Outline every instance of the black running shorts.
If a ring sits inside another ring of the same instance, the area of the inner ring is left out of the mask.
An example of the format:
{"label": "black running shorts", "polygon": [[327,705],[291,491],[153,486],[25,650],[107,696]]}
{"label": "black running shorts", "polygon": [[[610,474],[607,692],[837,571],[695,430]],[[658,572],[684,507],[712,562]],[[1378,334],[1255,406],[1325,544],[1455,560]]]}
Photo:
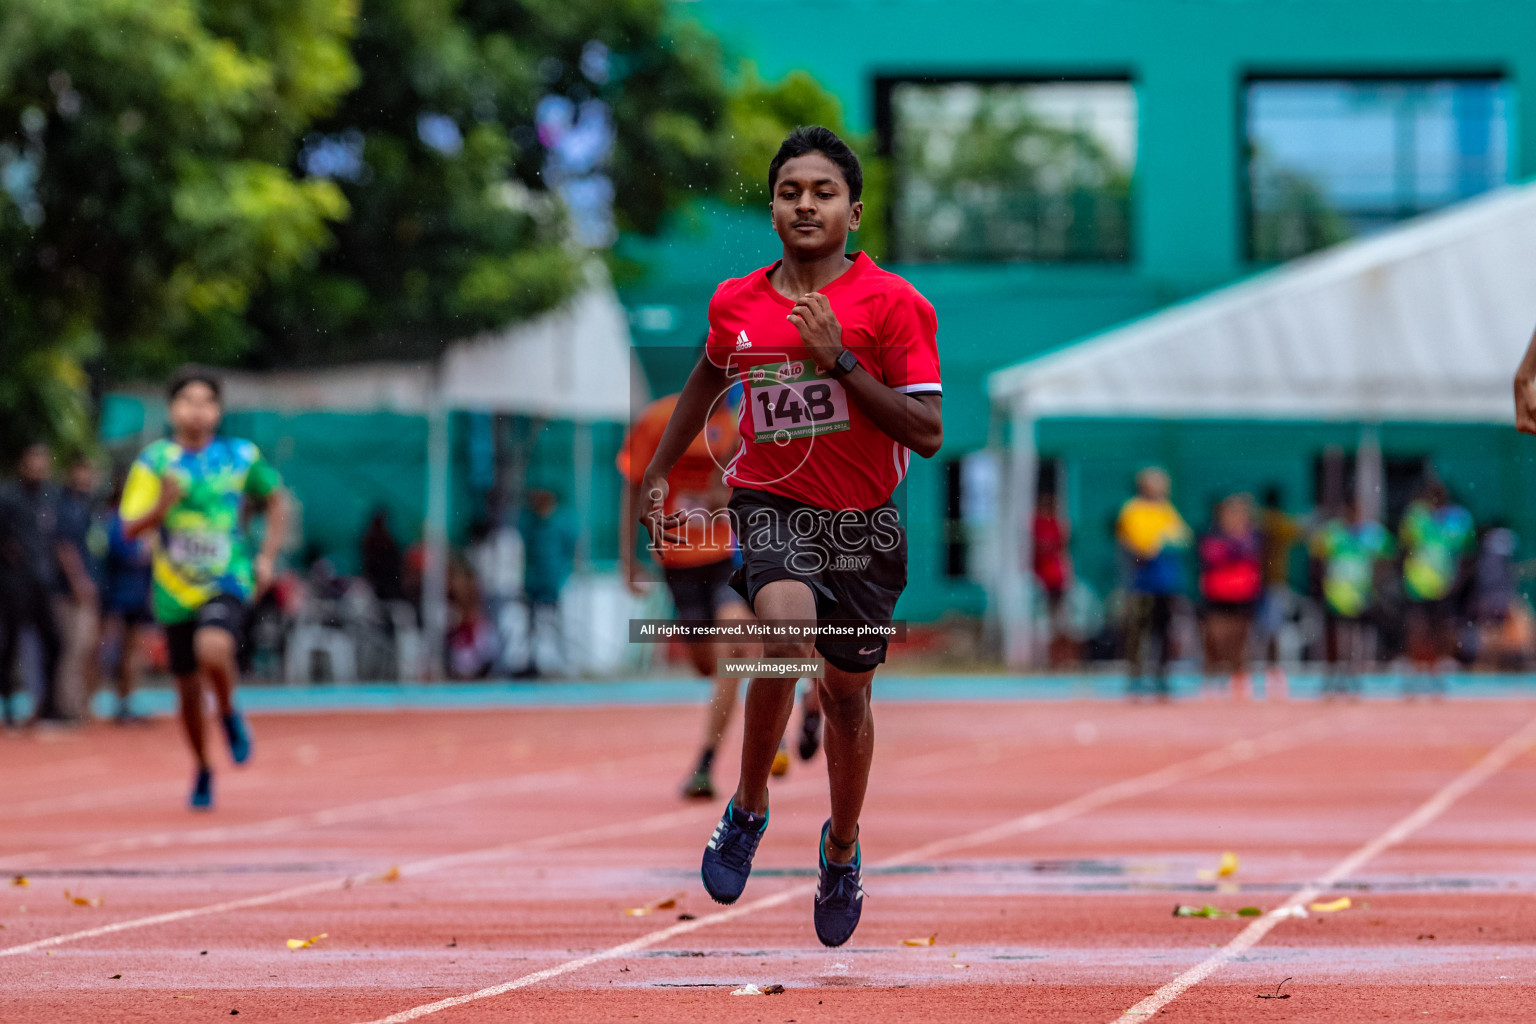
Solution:
{"label": "black running shorts", "polygon": [[219,594],[200,607],[192,619],[164,625],[170,671],[176,676],[193,674],[197,669],[194,639],[197,631],[204,628],[218,628],[226,631],[234,638],[237,650],[243,641],[245,613],[245,605],[231,594]]}
{"label": "black running shorts", "polygon": [[[889,627],[898,598],[906,586],[907,538],[892,500],[870,510],[827,510],[764,491],[736,487],[728,504],[744,562],[732,579],[732,586],[754,606],[757,593],[768,583],[791,578],[808,584],[815,595],[818,622],[841,620]],[[819,638],[815,648],[831,665],[852,673],[871,671],[885,660],[888,644],[886,638],[855,640]]]}

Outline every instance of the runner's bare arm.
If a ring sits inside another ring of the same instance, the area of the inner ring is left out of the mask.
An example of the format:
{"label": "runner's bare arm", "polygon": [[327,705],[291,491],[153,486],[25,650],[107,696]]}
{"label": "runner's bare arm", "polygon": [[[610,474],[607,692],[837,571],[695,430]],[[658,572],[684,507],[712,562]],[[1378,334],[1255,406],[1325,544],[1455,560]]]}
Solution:
{"label": "runner's bare arm", "polygon": [[1521,432],[1536,435],[1536,333],[1532,338],[1517,370],[1514,380],[1514,392],[1517,429]]}
{"label": "runner's bare arm", "polygon": [[639,521],[645,524],[654,544],[682,542],[683,538],[676,530],[681,521],[681,515],[666,516],[663,512],[668,487],[666,478],[678,460],[706,425],[713,403],[731,384],[729,373],[710,362],[706,355],[701,355],[678,399],[652,459],[643,476],[639,488]]}
{"label": "runner's bare arm", "polygon": [[[860,366],[841,378],[843,389],[866,415],[889,437],[925,458],[932,457],[941,448],[943,439],[941,396],[936,394],[910,395],[898,392],[878,380]],[[826,297],[813,291],[798,301],[787,319],[797,327],[811,357],[823,371],[830,369],[843,350],[840,325]]]}
{"label": "runner's bare arm", "polygon": [[173,475],[165,474],[161,479],[158,497],[153,507],[141,517],[123,520],[123,532],[126,539],[132,541],[159,527],[169,510],[180,500],[182,493],[179,483]]}

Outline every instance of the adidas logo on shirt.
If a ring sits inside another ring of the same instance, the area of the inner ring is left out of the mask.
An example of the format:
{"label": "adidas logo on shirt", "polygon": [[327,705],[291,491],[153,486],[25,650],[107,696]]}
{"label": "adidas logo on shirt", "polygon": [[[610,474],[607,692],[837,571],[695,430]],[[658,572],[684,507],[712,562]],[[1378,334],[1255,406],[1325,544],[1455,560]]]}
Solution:
{"label": "adidas logo on shirt", "polygon": [[736,349],[739,351],[750,348],[751,343],[744,329],[738,333],[736,341]]}

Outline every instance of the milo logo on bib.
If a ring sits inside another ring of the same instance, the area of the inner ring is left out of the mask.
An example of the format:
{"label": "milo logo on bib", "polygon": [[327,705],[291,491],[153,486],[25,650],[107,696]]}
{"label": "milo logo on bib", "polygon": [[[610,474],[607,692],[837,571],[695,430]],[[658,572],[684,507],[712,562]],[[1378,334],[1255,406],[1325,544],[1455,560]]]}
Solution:
{"label": "milo logo on bib", "polygon": [[824,377],[810,360],[794,360],[780,363],[752,367],[747,375],[748,397],[752,417],[751,424],[754,443],[784,443],[791,440],[850,429],[847,395],[840,383]]}

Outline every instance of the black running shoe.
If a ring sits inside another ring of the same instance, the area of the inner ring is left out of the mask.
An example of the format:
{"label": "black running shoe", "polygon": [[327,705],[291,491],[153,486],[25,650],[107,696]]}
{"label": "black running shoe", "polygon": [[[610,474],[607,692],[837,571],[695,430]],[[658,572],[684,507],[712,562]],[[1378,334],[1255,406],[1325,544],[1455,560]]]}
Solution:
{"label": "black running shoe", "polygon": [[802,716],[801,734],[798,745],[798,754],[806,762],[815,756],[820,746],[822,718],[820,712],[807,712]]}
{"label": "black running shoe", "polygon": [[831,823],[829,818],[822,830],[819,851],[819,880],[814,904],[813,919],[817,938],[827,947],[837,947],[847,942],[856,929],[860,919],[864,894],[861,884],[861,852],[856,843],[853,860],[847,864],[831,864],[824,854]]}
{"label": "black running shoe", "polygon": [[741,895],[751,870],[752,860],[767,825],[768,813],[760,816],[744,814],[738,819],[732,803],[728,803],[726,810],[707,845],[702,858],[701,876],[704,887],[712,899],[721,904],[733,904]]}

